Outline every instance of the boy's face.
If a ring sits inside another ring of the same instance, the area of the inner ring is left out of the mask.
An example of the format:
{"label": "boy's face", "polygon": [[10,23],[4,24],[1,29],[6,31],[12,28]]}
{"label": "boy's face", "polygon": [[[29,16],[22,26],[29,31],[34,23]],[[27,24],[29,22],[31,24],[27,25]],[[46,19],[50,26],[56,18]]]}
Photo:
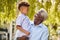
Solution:
{"label": "boy's face", "polygon": [[20,9],[21,12],[25,14],[29,13],[28,12],[29,7],[24,6],[23,5]]}

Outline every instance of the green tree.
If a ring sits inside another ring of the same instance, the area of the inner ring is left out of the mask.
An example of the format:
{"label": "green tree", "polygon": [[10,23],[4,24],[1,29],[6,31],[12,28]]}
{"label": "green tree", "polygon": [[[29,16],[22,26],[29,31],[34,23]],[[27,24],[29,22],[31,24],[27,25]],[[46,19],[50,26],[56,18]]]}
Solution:
{"label": "green tree", "polygon": [[28,1],[30,4],[29,13],[28,15],[32,21],[33,18],[34,13],[35,14],[36,2],[36,0],[28,0]]}
{"label": "green tree", "polygon": [[0,20],[3,21],[7,21],[8,22],[16,18],[16,1],[18,0],[0,0]]}

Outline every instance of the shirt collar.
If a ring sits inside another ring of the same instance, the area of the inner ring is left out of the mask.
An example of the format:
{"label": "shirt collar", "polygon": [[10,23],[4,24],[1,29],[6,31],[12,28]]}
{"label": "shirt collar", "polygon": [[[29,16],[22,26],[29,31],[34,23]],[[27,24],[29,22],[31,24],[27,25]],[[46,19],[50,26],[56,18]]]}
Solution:
{"label": "shirt collar", "polygon": [[34,23],[32,24],[37,27],[42,27],[42,23],[38,24],[40,25],[35,25]]}
{"label": "shirt collar", "polygon": [[25,16],[27,15],[22,14],[24,13],[19,12],[18,16],[22,15]]}

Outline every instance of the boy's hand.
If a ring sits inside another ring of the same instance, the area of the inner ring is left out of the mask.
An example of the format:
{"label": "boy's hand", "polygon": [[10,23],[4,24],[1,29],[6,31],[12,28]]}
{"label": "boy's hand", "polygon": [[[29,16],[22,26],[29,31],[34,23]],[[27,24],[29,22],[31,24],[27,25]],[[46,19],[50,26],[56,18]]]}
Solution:
{"label": "boy's hand", "polygon": [[30,32],[25,32],[25,33],[28,37],[30,34]]}

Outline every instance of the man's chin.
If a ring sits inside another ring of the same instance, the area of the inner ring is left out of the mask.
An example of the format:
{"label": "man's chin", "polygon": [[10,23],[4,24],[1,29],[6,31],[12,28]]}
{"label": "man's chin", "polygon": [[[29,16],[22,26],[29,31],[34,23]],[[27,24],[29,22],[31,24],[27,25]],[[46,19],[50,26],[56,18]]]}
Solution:
{"label": "man's chin", "polygon": [[34,22],[35,25],[37,25],[37,22]]}
{"label": "man's chin", "polygon": [[34,24],[36,24],[35,21]]}

